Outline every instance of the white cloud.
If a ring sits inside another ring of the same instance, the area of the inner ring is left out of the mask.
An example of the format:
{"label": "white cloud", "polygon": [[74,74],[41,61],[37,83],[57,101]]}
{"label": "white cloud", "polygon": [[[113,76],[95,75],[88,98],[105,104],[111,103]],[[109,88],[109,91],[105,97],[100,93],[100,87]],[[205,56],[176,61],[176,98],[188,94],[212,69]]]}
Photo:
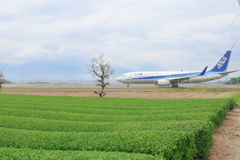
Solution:
{"label": "white cloud", "polygon": [[[87,59],[102,52],[112,59],[114,65],[118,68],[125,70],[144,70],[146,66],[154,70],[188,68],[198,69],[202,68],[202,61],[196,62],[200,55],[201,60],[218,58],[222,56],[235,40],[236,36],[239,32],[240,18],[236,20],[229,32],[228,29],[239,10],[238,4],[232,1],[222,1],[172,0],[168,1],[150,0],[125,0],[121,1],[115,0],[94,0],[86,1],[80,0],[61,1],[55,0],[51,1],[43,0],[27,1],[10,0],[1,2],[0,7],[0,56],[1,54],[0,64],[18,65],[38,61],[53,63],[64,63],[78,66],[78,58],[81,63],[87,63]],[[218,52],[213,52],[221,39],[223,39],[217,48]],[[240,50],[239,45],[236,45],[235,51]],[[235,55],[235,59],[240,57]]]}

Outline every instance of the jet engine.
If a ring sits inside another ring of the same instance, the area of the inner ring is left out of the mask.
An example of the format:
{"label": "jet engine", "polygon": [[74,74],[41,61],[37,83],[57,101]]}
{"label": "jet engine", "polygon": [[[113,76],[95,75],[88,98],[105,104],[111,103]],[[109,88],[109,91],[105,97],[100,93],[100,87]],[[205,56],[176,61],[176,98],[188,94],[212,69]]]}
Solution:
{"label": "jet engine", "polygon": [[160,79],[159,81],[158,79],[157,85],[160,86],[166,86],[170,85],[170,81],[167,79]]}

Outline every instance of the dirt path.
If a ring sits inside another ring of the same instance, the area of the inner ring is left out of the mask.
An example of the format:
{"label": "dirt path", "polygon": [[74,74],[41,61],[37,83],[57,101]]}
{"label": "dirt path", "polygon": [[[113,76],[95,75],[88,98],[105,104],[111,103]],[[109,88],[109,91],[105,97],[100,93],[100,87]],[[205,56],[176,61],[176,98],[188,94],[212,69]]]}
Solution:
{"label": "dirt path", "polygon": [[220,126],[217,128],[213,136],[214,141],[214,145],[211,149],[212,156],[211,160],[240,160],[240,107],[236,107],[233,111],[229,111],[227,116]]}
{"label": "dirt path", "polygon": [[[233,93],[234,92],[203,92],[205,93],[199,92],[141,92],[134,91],[130,92],[107,92],[106,98],[107,97],[115,97],[134,98],[149,98],[168,99],[176,99],[195,98],[213,98],[226,97]],[[48,95],[67,96],[72,96],[91,97],[97,97],[98,95],[92,92],[87,92],[81,91],[83,92],[65,91],[1,91],[0,94],[17,94],[36,95]]]}

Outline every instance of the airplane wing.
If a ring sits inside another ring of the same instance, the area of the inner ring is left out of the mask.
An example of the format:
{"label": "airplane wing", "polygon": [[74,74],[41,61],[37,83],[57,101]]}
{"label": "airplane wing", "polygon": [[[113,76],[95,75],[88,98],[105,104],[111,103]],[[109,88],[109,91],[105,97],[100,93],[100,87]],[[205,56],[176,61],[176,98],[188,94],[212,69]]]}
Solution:
{"label": "airplane wing", "polygon": [[220,73],[221,75],[225,75],[231,73],[237,72],[240,71],[240,70],[233,70],[235,71],[223,72],[225,73]]}
{"label": "airplane wing", "polygon": [[180,82],[188,80],[193,77],[201,76],[205,74],[208,67],[207,65],[202,72],[200,74],[191,76],[184,77],[178,78],[170,78],[169,80],[171,84],[177,83],[181,83]]}

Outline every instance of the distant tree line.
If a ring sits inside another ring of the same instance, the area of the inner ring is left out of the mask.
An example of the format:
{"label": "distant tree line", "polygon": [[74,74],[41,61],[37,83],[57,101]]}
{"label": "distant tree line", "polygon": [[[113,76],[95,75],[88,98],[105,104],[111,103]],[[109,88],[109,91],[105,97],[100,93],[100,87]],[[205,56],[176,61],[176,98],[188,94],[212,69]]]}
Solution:
{"label": "distant tree line", "polygon": [[224,84],[240,84],[240,77],[236,77],[238,78],[232,78],[228,81]]}
{"label": "distant tree line", "polygon": [[35,82],[27,82],[27,84],[52,84],[49,82],[37,81]]}

